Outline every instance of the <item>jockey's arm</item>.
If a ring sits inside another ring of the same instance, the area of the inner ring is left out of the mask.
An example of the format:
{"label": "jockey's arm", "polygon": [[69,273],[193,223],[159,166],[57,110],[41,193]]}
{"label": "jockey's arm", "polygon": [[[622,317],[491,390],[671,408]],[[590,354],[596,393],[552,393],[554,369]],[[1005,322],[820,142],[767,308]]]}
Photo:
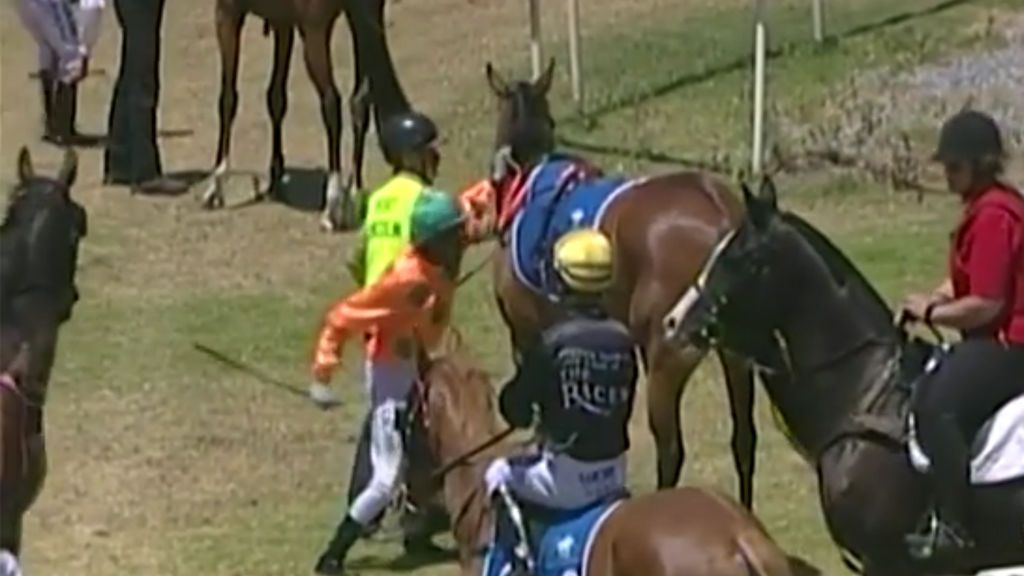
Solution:
{"label": "jockey's arm", "polygon": [[489,179],[483,179],[473,184],[458,194],[459,201],[464,213],[468,215],[465,226],[467,240],[471,243],[481,242],[494,232],[497,219],[497,194],[493,184]]}
{"label": "jockey's arm", "polygon": [[433,295],[427,290],[425,295],[422,282],[416,278],[403,276],[392,271],[381,278],[374,285],[361,289],[333,306],[326,316],[318,337],[312,371],[315,379],[324,384],[328,383],[333,372],[340,363],[340,358],[346,341],[354,334],[363,333],[374,327],[385,325],[393,332],[411,330],[421,321],[423,311],[433,306]]}
{"label": "jockey's arm", "polygon": [[522,363],[517,366],[514,376],[503,386],[499,398],[499,408],[504,419],[512,426],[518,428],[527,428],[532,422],[533,406],[541,401],[541,396],[548,387],[557,386],[557,377],[547,352],[542,345],[538,344],[524,354]]}

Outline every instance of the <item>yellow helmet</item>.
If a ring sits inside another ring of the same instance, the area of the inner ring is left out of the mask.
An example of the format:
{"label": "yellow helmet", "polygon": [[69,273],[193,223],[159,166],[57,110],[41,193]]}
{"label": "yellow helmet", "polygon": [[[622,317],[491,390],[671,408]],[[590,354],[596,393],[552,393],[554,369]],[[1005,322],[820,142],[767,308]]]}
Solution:
{"label": "yellow helmet", "polygon": [[571,290],[584,293],[596,293],[604,291],[611,285],[613,278],[613,256],[611,243],[607,237],[596,229],[578,229],[569,232],[560,237],[554,247],[554,267],[561,279]]}

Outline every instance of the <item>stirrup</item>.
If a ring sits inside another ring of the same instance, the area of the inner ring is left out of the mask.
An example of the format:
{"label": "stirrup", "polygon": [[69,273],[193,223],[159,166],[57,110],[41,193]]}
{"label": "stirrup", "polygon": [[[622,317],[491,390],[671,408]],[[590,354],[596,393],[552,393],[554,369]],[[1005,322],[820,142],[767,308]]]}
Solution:
{"label": "stirrup", "polygon": [[503,483],[497,489],[515,530],[517,542],[513,549],[513,555],[512,576],[533,576],[535,572],[535,565],[533,555],[530,548],[523,512]]}

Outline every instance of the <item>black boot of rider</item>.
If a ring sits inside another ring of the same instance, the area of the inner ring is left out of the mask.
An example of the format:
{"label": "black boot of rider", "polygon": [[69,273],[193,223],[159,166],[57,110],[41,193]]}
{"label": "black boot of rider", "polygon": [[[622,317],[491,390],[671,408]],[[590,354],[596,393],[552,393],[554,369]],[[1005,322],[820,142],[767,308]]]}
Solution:
{"label": "black boot of rider", "polygon": [[356,521],[347,515],[337,528],[333,537],[327,547],[318,560],[315,569],[315,573],[322,576],[339,576],[344,574],[344,562],[351,548],[363,533],[363,527]]}
{"label": "black boot of rider", "polygon": [[522,529],[525,533],[526,527],[517,527],[503,498],[496,494],[493,499],[493,508],[495,512],[495,529],[494,536],[495,544],[508,553],[507,557],[510,564],[509,576],[533,576],[529,559],[521,556],[522,552],[529,554],[527,543],[522,542],[518,531]]}
{"label": "black boot of rider", "polygon": [[75,122],[77,114],[77,85],[57,82],[54,85],[50,111],[47,124],[47,132],[43,139],[58,146],[74,145],[79,142],[79,137],[75,129]]}
{"label": "black boot of rider", "polygon": [[935,485],[937,500],[936,510],[932,513],[922,531],[907,538],[912,556],[919,560],[931,560],[960,557],[974,546],[966,524],[969,495],[969,455],[954,416],[941,417],[942,425],[932,432],[944,436],[938,450],[934,450],[932,475]]}
{"label": "black boot of rider", "polygon": [[54,115],[54,102],[55,82],[49,71],[40,70],[39,75],[41,94],[41,101],[43,113],[43,139],[47,141],[51,140],[52,136],[55,132]]}

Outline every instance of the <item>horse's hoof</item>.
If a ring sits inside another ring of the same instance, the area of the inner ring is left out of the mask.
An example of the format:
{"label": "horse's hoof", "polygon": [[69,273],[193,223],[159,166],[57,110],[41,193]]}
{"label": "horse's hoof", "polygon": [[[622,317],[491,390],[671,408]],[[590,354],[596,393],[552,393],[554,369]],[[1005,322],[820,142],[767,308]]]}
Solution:
{"label": "horse's hoof", "polygon": [[320,229],[325,232],[339,232],[343,230],[343,223],[340,218],[339,218],[330,212],[325,212],[320,219]]}

